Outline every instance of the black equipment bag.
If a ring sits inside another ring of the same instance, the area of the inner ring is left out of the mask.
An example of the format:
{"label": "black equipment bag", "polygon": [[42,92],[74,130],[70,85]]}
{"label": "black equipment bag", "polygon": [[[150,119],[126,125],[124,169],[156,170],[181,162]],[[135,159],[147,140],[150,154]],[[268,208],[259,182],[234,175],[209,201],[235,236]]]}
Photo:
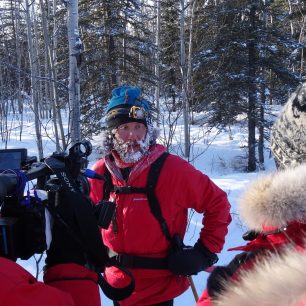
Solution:
{"label": "black equipment bag", "polygon": [[81,197],[75,196],[76,193],[80,193],[79,189],[67,170],[64,163],[55,158],[50,157],[45,160],[46,165],[50,168],[59,180],[62,187],[70,191],[73,195],[74,203],[73,204],[75,218],[80,230],[80,235],[81,245],[88,256],[89,266],[98,273],[98,282],[102,290],[107,297],[113,300],[119,301],[130,296],[134,290],[135,286],[135,281],[132,274],[123,268],[118,266],[123,272],[130,276],[131,282],[126,287],[118,288],[113,287],[107,283],[107,282],[101,274],[106,266],[113,265],[110,260],[105,246],[102,240],[100,231],[95,217],[93,211],[93,207],[91,206],[89,201],[83,201]]}

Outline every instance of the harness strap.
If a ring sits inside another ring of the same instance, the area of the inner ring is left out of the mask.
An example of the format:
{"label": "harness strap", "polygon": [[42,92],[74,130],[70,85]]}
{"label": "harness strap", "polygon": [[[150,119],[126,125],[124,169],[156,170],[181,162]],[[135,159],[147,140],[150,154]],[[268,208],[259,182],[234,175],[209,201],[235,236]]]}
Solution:
{"label": "harness strap", "polygon": [[112,182],[112,178],[110,173],[108,169],[106,168],[105,167],[104,178],[104,187],[103,200],[109,200],[110,193],[113,189],[114,187]]}
{"label": "harness strap", "polygon": [[160,205],[155,193],[155,189],[158,182],[158,178],[163,165],[166,159],[169,155],[169,153],[165,152],[152,164],[150,169],[149,171],[147,185],[147,195],[150,208],[151,212],[155,218],[156,218],[160,225],[163,233],[170,242],[172,242],[172,238],[169,229],[165,220],[162,215],[162,213]]}
{"label": "harness strap", "polygon": [[114,186],[113,189],[115,192],[116,193],[126,194],[137,193],[147,193],[147,188],[136,187],[128,186]]}
{"label": "harness strap", "polygon": [[159,269],[167,269],[168,267],[168,262],[167,257],[161,258],[153,258],[149,257],[137,256],[125,254],[118,254],[111,250],[109,250],[110,261],[113,265],[118,266],[125,268],[129,268],[150,269],[154,270]]}

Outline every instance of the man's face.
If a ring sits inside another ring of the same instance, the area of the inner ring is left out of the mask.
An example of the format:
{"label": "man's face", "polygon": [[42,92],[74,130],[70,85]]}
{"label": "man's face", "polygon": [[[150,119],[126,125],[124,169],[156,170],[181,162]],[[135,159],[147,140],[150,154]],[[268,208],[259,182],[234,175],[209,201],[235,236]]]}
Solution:
{"label": "man's face", "polygon": [[141,123],[135,122],[129,122],[118,126],[114,133],[114,148],[118,153],[123,161],[128,163],[132,163],[138,161],[148,149],[149,143],[146,136],[147,134],[147,129],[145,125]]}

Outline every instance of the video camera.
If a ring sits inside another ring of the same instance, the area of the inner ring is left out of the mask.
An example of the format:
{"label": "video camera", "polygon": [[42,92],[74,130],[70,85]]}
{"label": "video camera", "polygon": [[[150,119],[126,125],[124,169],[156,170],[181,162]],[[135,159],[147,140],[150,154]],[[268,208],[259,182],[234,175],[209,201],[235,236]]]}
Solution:
{"label": "video camera", "polygon": [[[1,214],[0,221],[0,256],[6,257],[15,260],[18,258],[27,259],[36,253],[43,253],[47,248],[45,232],[46,223],[45,212],[47,201],[42,200],[37,194],[37,190],[44,191],[46,195],[51,192],[56,192],[63,188],[67,188],[71,191],[78,192],[87,195],[89,194],[89,184],[82,171],[88,164],[87,157],[92,153],[92,147],[90,141],[82,141],[75,144],[70,148],[68,153],[64,152],[55,152],[50,156],[37,163],[37,157],[27,157],[27,149],[14,149],[0,150],[0,184],[0,210]],[[30,192],[29,188],[26,196],[24,194],[26,183],[36,179],[35,188]]]}

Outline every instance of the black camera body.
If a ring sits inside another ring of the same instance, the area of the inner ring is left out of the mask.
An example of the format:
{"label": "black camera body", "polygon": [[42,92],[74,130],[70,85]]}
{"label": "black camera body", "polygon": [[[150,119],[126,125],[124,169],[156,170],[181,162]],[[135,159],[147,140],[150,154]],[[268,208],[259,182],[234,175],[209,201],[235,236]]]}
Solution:
{"label": "black camera body", "polygon": [[16,260],[17,258],[24,259],[28,259],[34,254],[41,254],[47,249],[45,231],[46,226],[45,211],[45,206],[39,200],[34,197],[30,197],[26,199],[27,204],[21,203],[19,198],[9,196],[5,198],[1,206],[0,231],[0,256]]}
{"label": "black camera body", "polygon": [[[43,201],[37,196],[32,194],[24,195],[25,180],[28,181],[36,180],[36,189],[44,190],[48,193],[53,192],[58,192],[62,186],[60,181],[56,177],[55,170],[49,160],[54,161],[63,168],[60,172],[66,174],[79,192],[89,195],[89,184],[86,178],[81,174],[81,170],[85,168],[88,164],[87,158],[91,153],[92,148],[90,142],[86,141],[82,141],[74,145],[70,148],[69,153],[61,152],[55,152],[49,157],[37,163],[37,159],[33,157],[28,158],[26,149],[16,149],[0,150],[0,171],[0,197],[1,201],[0,208],[0,256],[15,260],[18,258],[23,259],[27,259],[34,255],[43,253],[47,247],[45,231],[46,227],[45,208],[48,207],[48,200]],[[47,197],[51,199],[55,197]]]}

